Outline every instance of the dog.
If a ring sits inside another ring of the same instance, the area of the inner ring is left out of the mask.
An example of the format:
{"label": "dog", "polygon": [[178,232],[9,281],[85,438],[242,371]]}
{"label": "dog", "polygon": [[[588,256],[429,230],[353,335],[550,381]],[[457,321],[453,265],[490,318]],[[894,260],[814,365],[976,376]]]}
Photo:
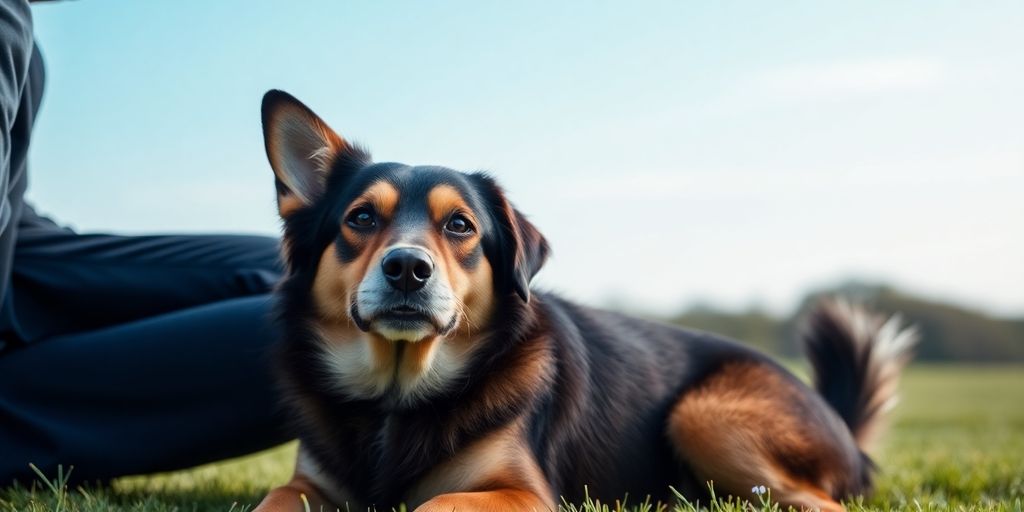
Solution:
{"label": "dog", "polygon": [[277,359],[283,398],[301,440],[294,478],[265,497],[258,510],[303,510],[303,499],[313,507],[389,510],[403,504],[418,511],[555,510],[563,500],[578,503],[587,495],[610,503],[627,496],[673,501],[672,488],[692,500],[708,500],[710,482],[716,494],[753,499],[763,485],[773,501],[803,509],[843,510],[840,499],[870,492],[873,465],[866,452],[878,433],[916,336],[911,329],[840,301],[824,301],[811,315],[804,341],[813,371],[814,390],[763,354],[726,338],[581,306],[550,293],[531,290],[530,283],[549,255],[549,245],[538,229],[511,204],[493,177],[481,172],[464,173],[443,167],[373,162],[367,152],[337,134],[307,106],[285,92],[271,90],[263,98],[262,117],[267,156],[274,172],[287,272],[277,290],[283,339]]}

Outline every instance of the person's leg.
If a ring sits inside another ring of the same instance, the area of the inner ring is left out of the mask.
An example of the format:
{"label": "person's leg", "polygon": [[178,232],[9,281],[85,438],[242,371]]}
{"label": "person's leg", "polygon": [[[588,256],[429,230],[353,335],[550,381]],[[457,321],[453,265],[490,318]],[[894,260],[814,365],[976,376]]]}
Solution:
{"label": "person's leg", "polygon": [[57,337],[11,350],[0,358],[0,467],[0,486],[14,479],[31,480],[30,461],[52,476],[58,464],[75,466],[73,477],[89,480],[176,469],[252,452],[287,440],[270,373],[270,348],[277,336],[267,320],[272,298],[267,294],[212,303],[91,332]]}
{"label": "person's leg", "polygon": [[32,343],[56,336],[102,328],[216,301],[269,292],[281,274],[278,240],[269,237],[237,235],[179,235],[123,236],[103,234],[77,234],[35,214],[27,206],[19,230],[11,284],[13,320],[6,338],[25,343]]}

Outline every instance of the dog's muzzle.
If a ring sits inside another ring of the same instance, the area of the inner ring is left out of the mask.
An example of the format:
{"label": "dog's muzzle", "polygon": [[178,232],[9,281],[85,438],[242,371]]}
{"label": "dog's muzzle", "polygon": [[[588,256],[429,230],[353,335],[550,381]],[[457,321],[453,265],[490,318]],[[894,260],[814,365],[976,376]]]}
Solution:
{"label": "dog's muzzle", "polygon": [[413,246],[401,246],[389,249],[381,259],[381,264],[365,277],[350,308],[350,314],[357,326],[366,333],[372,331],[394,341],[417,341],[433,335],[446,335],[456,328],[458,319],[452,293],[444,281],[435,277],[435,263],[427,250]]}

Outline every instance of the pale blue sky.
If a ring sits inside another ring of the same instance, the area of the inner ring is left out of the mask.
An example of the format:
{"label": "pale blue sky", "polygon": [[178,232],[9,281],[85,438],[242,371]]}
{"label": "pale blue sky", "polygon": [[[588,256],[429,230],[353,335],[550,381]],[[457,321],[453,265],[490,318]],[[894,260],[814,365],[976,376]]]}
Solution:
{"label": "pale blue sky", "polygon": [[1024,312],[1024,2],[959,2],[346,2],[78,0],[34,5],[37,36],[48,65],[48,88],[33,144],[30,197],[41,210],[83,231],[277,233],[271,173],[263,152],[258,112],[261,94],[271,87],[290,91],[311,106],[341,133],[369,147],[377,159],[491,170],[548,237],[556,252],[538,281],[589,303],[615,302],[666,313],[700,298],[729,307],[758,303],[785,312],[805,289],[850,277],[891,281],[910,289],[1008,314]]}

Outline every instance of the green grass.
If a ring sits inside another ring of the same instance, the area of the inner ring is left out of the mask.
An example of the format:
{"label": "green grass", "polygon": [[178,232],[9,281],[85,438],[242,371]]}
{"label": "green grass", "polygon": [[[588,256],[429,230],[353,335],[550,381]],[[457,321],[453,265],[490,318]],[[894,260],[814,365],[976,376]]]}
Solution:
{"label": "green grass", "polygon": [[[1024,367],[917,366],[910,369],[903,382],[903,399],[897,409],[893,424],[876,456],[881,471],[875,496],[847,505],[852,510],[983,510],[1024,512]],[[31,489],[17,488],[0,489],[0,512],[25,510],[73,512],[118,511],[180,512],[209,510],[240,511],[252,509],[269,487],[285,482],[294,462],[294,443],[256,455],[164,475],[122,478],[103,489],[68,489],[41,481]],[[747,504],[720,498],[716,503],[698,505],[713,512],[773,510],[770,503]],[[680,502],[660,507],[631,499],[626,508],[641,511],[692,511],[697,504]],[[616,504],[590,503],[565,505],[566,511],[590,511],[617,510]]]}

